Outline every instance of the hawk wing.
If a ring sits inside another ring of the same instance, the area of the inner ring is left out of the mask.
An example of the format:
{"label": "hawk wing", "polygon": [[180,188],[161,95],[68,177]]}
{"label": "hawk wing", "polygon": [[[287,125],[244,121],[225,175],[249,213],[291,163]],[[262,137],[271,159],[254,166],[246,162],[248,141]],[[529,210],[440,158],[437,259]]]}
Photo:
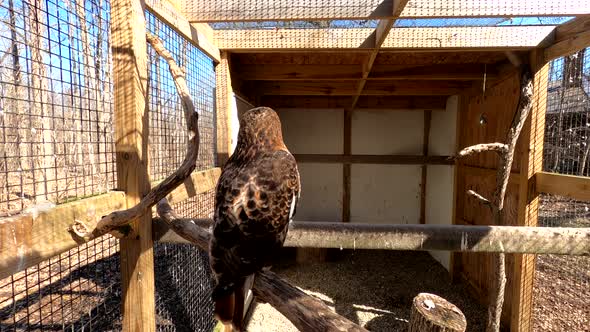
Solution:
{"label": "hawk wing", "polygon": [[264,152],[242,165],[238,160],[230,158],[220,178],[217,189],[215,208],[215,222],[210,249],[210,263],[219,283],[213,294],[221,295],[232,290],[235,283],[269,265],[283,244],[287,233],[289,222],[294,215],[300,191],[300,181],[295,159],[288,151],[277,150]]}

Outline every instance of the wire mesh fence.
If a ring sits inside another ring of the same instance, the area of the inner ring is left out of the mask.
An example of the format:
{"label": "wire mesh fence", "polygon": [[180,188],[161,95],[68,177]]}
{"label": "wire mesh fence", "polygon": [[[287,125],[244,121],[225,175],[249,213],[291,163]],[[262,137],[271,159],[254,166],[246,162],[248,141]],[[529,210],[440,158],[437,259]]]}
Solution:
{"label": "wire mesh fence", "polygon": [[[34,0],[30,2],[11,0],[0,2],[0,46],[5,50],[0,62],[0,216],[12,215],[34,208],[43,208],[115,189],[116,179],[113,134],[113,88],[111,76],[111,57],[109,41],[110,5],[107,0]],[[4,279],[0,280],[0,331],[116,331],[121,329],[121,291],[118,241],[110,236],[104,236]],[[155,244],[158,329],[163,331],[211,330],[213,322],[207,256],[191,246]],[[150,122],[150,168],[152,180],[160,180],[175,170],[183,160],[186,151],[187,133],[177,92],[165,62],[157,58],[150,48],[149,96]],[[147,23],[150,30],[160,36],[179,63],[187,72],[187,82],[200,116],[201,146],[197,168],[201,170],[215,166],[215,118],[213,101],[215,81],[213,61],[171,28],[147,12]],[[174,207],[183,215],[195,217],[209,217],[213,209],[213,192],[207,192]]]}
{"label": "wire mesh fence", "polygon": [[[113,114],[111,68],[109,36],[110,6],[108,0],[33,0],[29,1],[9,0],[0,2],[0,47],[3,51],[0,62],[0,216],[13,215],[28,209],[40,209],[72,200],[105,192],[114,187],[115,181],[114,149],[112,119]],[[105,236],[36,265],[0,281],[0,331],[20,331],[103,330],[116,329],[120,296],[118,252],[118,242],[110,236]]]}
{"label": "wire mesh fence", "polygon": [[[207,254],[191,245],[156,243],[155,249],[157,327],[161,331],[209,331],[214,327],[213,306],[211,299],[212,280],[209,270]],[[150,133],[149,138],[151,175],[153,180],[161,179],[172,172],[181,164],[186,152],[188,135],[179,97],[166,62],[155,54],[149,47],[149,70],[148,93],[150,109]],[[161,38],[166,48],[174,55],[179,66],[185,70],[188,87],[199,115],[200,146],[197,170],[207,169],[215,166],[215,124],[214,101],[215,75],[213,61],[170,26],[166,25],[151,13],[147,11],[146,16],[148,30]],[[201,218],[212,218],[214,195],[211,191],[174,205],[175,210],[183,216]]]}
{"label": "wire mesh fence", "polygon": [[[547,101],[543,167],[545,171],[571,175],[589,176],[590,128],[590,49],[585,49],[571,55],[552,61],[550,66]],[[533,324],[536,331],[585,331],[590,325],[590,257],[579,256],[538,255],[535,276]],[[552,195],[542,195],[539,210],[539,226],[556,227],[590,227],[590,203]]]}

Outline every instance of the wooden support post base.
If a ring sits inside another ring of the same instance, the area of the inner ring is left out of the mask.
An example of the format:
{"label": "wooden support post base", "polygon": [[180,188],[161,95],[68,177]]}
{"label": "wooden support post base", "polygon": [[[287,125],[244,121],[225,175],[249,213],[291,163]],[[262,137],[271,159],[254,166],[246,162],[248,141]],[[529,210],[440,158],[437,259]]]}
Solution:
{"label": "wooden support post base", "polygon": [[325,262],[327,254],[327,249],[323,248],[297,248],[296,253],[296,263],[316,263]]}
{"label": "wooden support post base", "polygon": [[467,323],[464,314],[456,306],[444,299],[434,294],[420,293],[414,298],[411,310],[409,332],[465,332]]}

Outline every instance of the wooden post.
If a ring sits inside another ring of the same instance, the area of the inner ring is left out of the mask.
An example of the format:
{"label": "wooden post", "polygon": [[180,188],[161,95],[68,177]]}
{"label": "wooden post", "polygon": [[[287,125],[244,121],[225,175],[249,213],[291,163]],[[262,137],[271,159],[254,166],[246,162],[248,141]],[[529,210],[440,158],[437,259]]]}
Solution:
{"label": "wooden post", "polygon": [[215,68],[216,76],[216,106],[217,128],[217,150],[218,166],[222,167],[227,161],[232,152],[232,137],[230,117],[232,110],[232,103],[233,93],[230,72],[230,55],[227,51],[222,51],[220,61]]}
{"label": "wooden post", "polygon": [[[128,208],[137,204],[143,196],[149,192],[150,186],[148,171],[147,139],[148,135],[146,100],[147,72],[146,29],[144,12],[145,6],[143,0],[114,0],[111,4],[111,28],[114,80],[116,161],[118,188],[126,192],[126,204]],[[155,309],[153,251],[151,214],[147,213],[131,224],[130,236],[120,241],[123,297],[122,302],[123,319],[122,326],[123,331],[155,331]]]}
{"label": "wooden post", "polygon": [[[542,171],[543,148],[545,124],[545,112],[546,108],[548,75],[549,65],[545,63],[543,50],[536,50],[531,53],[531,67],[534,73],[534,80],[533,103],[530,118],[523,129],[523,144],[529,148],[522,149],[523,153],[521,158],[518,212],[518,226],[537,226],[539,198],[531,195],[530,180],[536,172]],[[511,331],[532,331],[532,300],[533,282],[535,270],[535,255],[527,254],[514,254],[514,263],[512,309],[510,323]]]}
{"label": "wooden post", "polygon": [[465,317],[461,310],[451,303],[437,295],[425,293],[419,293],[413,300],[410,317],[409,332],[465,332],[467,323]]}
{"label": "wooden post", "polygon": [[[428,165],[421,165],[421,189],[420,220],[420,224],[426,224],[426,196],[427,174],[427,169]],[[431,110],[424,110],[424,123],[423,144],[423,148],[422,152],[423,156],[428,156],[429,136],[431,124],[432,112]]]}

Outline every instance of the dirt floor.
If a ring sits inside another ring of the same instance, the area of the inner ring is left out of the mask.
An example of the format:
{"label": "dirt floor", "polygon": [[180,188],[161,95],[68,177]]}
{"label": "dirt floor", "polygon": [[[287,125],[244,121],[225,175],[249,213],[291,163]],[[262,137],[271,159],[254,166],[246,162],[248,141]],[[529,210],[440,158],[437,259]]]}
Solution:
{"label": "dirt floor", "polygon": [[[459,284],[451,284],[448,272],[426,252],[402,252],[358,250],[344,252],[328,262],[311,264],[295,265],[291,260],[277,266],[273,270],[309,294],[321,300],[340,314],[372,331],[403,331],[407,329],[412,298],[421,292],[433,293],[445,298],[460,308],[466,316],[468,323],[468,331],[483,331],[485,326],[486,309],[469,296],[466,288]],[[298,331],[293,325],[268,304],[255,304],[248,326],[248,332],[283,332]]]}

